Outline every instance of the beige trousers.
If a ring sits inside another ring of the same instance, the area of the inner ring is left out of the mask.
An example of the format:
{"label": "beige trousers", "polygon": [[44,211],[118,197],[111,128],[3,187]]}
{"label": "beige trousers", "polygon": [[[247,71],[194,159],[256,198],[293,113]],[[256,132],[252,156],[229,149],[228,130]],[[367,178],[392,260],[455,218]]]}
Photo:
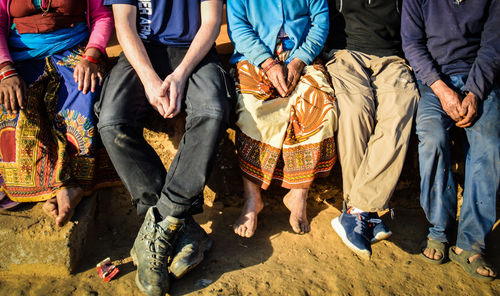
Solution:
{"label": "beige trousers", "polygon": [[327,69],[331,76],[339,108],[338,141],[338,152],[342,169],[344,198],[349,206],[353,206],[362,210],[373,212],[387,209],[389,200],[393,192],[401,172],[407,150],[412,121],[419,97],[411,70],[403,58],[395,56],[381,57],[348,50],[338,50],[327,64]]}

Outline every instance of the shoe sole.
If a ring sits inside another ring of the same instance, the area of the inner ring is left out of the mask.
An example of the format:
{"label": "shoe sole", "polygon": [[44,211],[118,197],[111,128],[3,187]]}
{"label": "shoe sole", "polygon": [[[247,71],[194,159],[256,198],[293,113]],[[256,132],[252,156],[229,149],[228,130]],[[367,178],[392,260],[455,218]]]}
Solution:
{"label": "shoe sole", "polygon": [[204,253],[209,250],[210,250],[213,244],[213,240],[209,238],[206,241],[201,244],[200,249],[200,255],[195,259],[193,264],[189,265],[183,272],[177,274],[171,271],[170,272],[174,277],[175,279],[179,279],[181,278],[190,271],[196,267],[203,261],[204,257]]}
{"label": "shoe sole", "polygon": [[392,232],[390,231],[388,232],[381,232],[377,233],[377,235],[373,238],[372,238],[371,242],[372,244],[378,242],[382,240],[385,240],[389,238],[392,234]]}
{"label": "shoe sole", "polygon": [[331,225],[335,231],[340,237],[346,246],[348,247],[359,256],[363,258],[364,259],[370,260],[371,256],[371,252],[367,250],[362,250],[358,248],[349,241],[347,237],[346,233],[344,229],[340,223],[338,216],[337,218],[335,218],[331,221]]}

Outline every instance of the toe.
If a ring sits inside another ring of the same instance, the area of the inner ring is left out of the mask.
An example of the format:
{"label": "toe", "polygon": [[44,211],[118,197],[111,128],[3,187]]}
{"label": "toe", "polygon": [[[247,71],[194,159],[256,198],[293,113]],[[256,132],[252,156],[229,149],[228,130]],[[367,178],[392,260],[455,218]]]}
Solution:
{"label": "toe", "polygon": [[70,214],[71,210],[67,207],[66,207],[59,209],[59,213],[56,219],[56,224],[59,226],[64,226],[68,221],[71,215]]}
{"label": "toe", "polygon": [[50,216],[54,218],[56,218],[58,214],[57,205],[56,199],[54,198],[51,199],[46,201],[43,206],[43,210]]}

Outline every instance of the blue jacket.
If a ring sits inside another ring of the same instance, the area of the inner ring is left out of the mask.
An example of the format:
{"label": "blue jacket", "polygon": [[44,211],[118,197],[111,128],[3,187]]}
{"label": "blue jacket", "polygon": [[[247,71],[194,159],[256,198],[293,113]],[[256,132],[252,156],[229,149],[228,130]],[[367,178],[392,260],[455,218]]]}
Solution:
{"label": "blue jacket", "polygon": [[235,47],[235,51],[230,61],[232,64],[242,60],[248,60],[253,64],[258,66],[269,57],[273,57],[277,36],[282,27],[294,44],[289,60],[297,57],[309,65],[321,51],[328,35],[329,25],[329,14],[326,0],[229,0],[227,4],[228,34]]}
{"label": "blue jacket", "polygon": [[444,75],[466,74],[468,77],[464,89],[473,93],[480,99],[486,98],[500,73],[500,0],[404,0],[403,4],[401,32],[403,49],[406,57],[415,71],[417,78],[429,86]]}

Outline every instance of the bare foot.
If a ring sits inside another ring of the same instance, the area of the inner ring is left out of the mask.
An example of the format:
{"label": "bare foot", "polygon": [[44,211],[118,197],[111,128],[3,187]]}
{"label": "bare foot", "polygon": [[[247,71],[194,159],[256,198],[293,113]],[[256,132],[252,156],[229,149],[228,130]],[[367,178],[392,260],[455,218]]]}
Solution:
{"label": "bare foot", "polygon": [[[434,260],[440,260],[444,255],[442,252],[433,248],[426,248],[421,252],[428,258]],[[431,240],[430,238],[427,239]]]}
{"label": "bare foot", "polygon": [[307,218],[307,214],[306,209],[307,205],[308,189],[291,189],[289,193],[283,198],[283,202],[290,212],[291,212],[289,220],[291,226],[294,232],[301,234],[310,232],[310,226],[309,222]]}
{"label": "bare foot", "polygon": [[[481,275],[483,276],[495,278],[497,276],[496,275],[495,271],[490,268],[486,266],[481,266],[477,268],[476,272]],[[472,255],[474,256],[469,257],[469,262],[473,262],[476,259],[481,257],[483,255],[479,254]],[[457,246],[457,247],[454,248],[454,252],[459,255],[460,254],[462,253],[463,249],[462,249]]]}
{"label": "bare foot", "polygon": [[56,218],[58,213],[57,208],[57,202],[56,197],[53,198],[48,200],[44,203],[43,208],[43,209],[47,214],[55,219]]}
{"label": "bare foot", "polygon": [[43,207],[43,209],[47,214],[55,219],[56,225],[60,227],[65,225],[69,220],[73,216],[74,210],[83,197],[83,190],[79,187],[74,187],[70,188],[63,188],[57,193],[56,197],[46,201]]}
{"label": "bare foot", "polygon": [[257,227],[257,217],[260,212],[264,206],[261,196],[260,191],[260,187],[247,179],[243,177],[245,203],[243,207],[240,217],[234,222],[233,229],[236,234],[242,237],[246,237],[248,238],[254,235]]}

